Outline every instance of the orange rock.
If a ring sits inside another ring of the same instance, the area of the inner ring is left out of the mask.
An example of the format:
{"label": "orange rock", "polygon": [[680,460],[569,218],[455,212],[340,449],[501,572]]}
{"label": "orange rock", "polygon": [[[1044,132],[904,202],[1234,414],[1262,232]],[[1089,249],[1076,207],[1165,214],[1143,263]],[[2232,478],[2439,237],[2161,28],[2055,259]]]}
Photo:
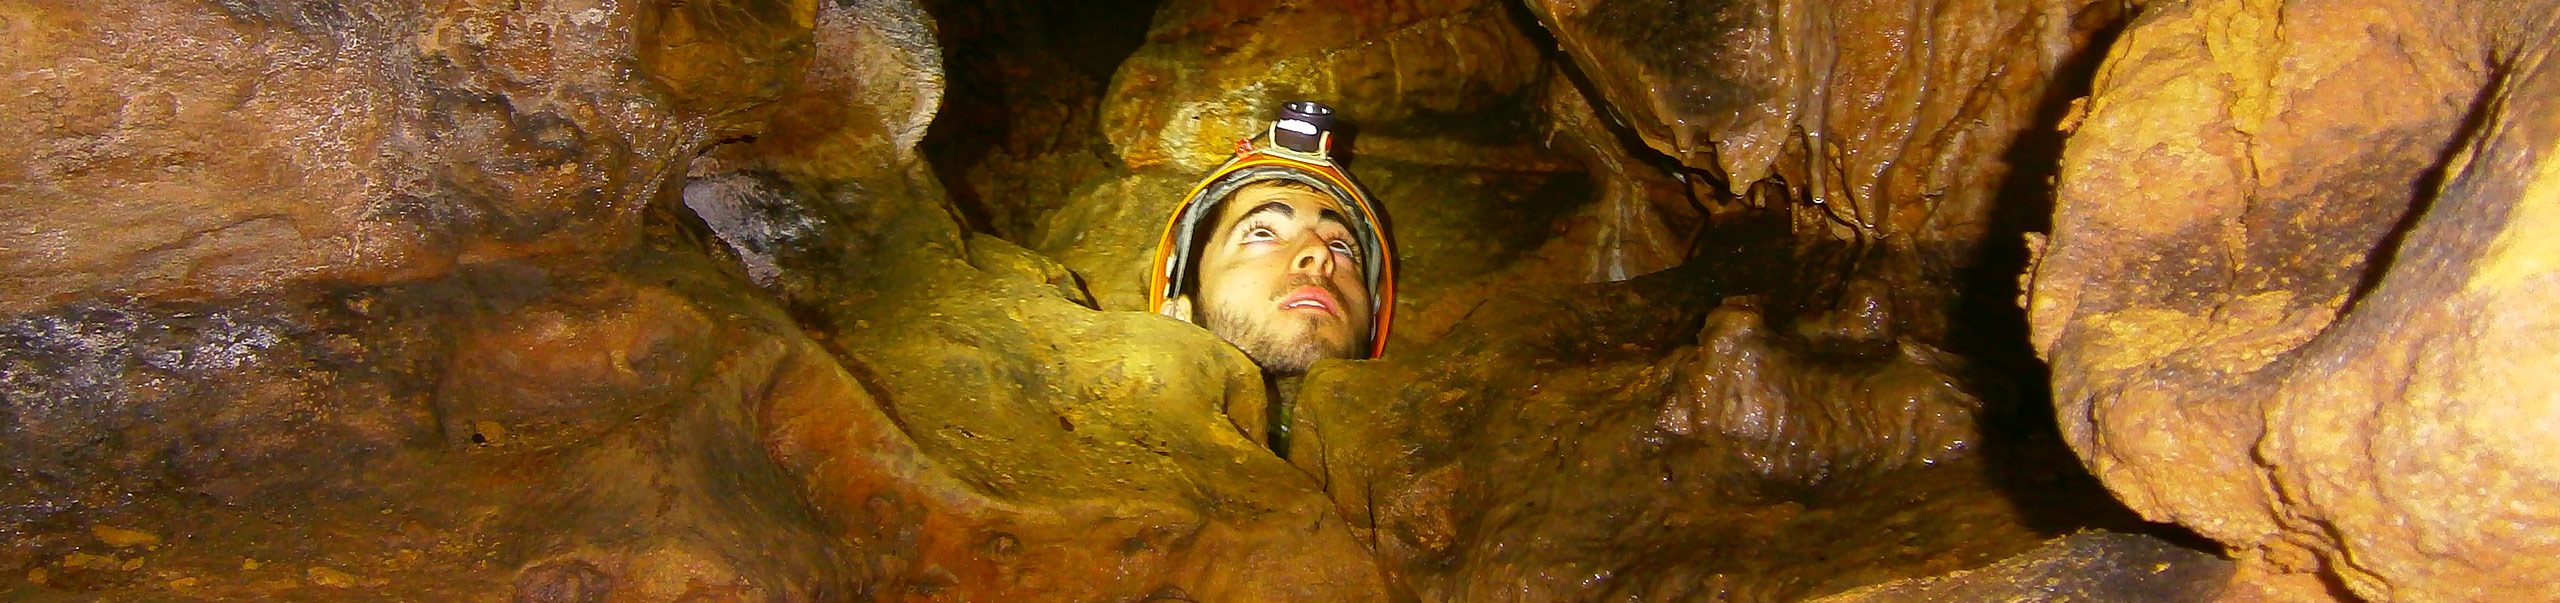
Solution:
{"label": "orange rock", "polygon": [[91,525],[91,533],[101,541],[111,546],[118,548],[155,547],[162,541],[157,535],[136,530],[130,530],[102,524]]}
{"label": "orange rock", "polygon": [[2541,152],[2554,138],[2549,67],[2538,59],[2549,41],[2500,33],[2547,25],[2550,7],[2531,2],[2460,8],[2421,2],[2210,2],[2146,8],[2112,51],[2064,158],[2053,232],[2032,277],[2033,340],[2052,367],[2064,435],[2109,488],[2149,518],[2181,523],[2228,545],[2244,562],[2243,578],[2265,593],[2320,593],[2324,579],[2369,600],[2543,600],[2560,577],[2560,466],[2543,453],[2560,408],[2550,376],[2560,353],[2536,304],[2557,292],[2550,268],[2555,163]]}

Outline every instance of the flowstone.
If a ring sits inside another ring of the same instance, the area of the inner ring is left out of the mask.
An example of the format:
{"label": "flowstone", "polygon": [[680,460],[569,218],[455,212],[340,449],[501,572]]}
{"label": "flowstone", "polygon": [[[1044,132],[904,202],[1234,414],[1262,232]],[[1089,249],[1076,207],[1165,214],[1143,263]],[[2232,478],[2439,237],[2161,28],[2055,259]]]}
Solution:
{"label": "flowstone", "polygon": [[2053,365],[2061,429],[2086,463],[2126,504],[2154,519],[2180,523],[2229,546],[2242,563],[2236,599],[2517,600],[2549,598],[2560,569],[2560,467],[2546,453],[2560,409],[2551,375],[2558,348],[2540,305],[2552,295],[2553,116],[2550,3],[2516,2],[2452,7],[2427,2],[2204,2],[2146,7],[2113,49],[2064,154],[2054,229],[2032,274],[2033,343]]}
{"label": "flowstone", "polygon": [[1318,365],[1297,397],[1291,461],[1314,475],[1388,570],[1425,600],[1548,600],[1589,598],[1791,601],[1876,582],[1968,568],[2033,548],[2055,524],[2134,527],[2067,470],[2033,464],[2053,453],[2006,441],[1982,451],[1980,393],[2003,391],[1952,356],[1912,340],[1845,326],[1881,320],[1873,312],[1836,312],[1794,305],[1777,285],[1805,277],[1792,271],[1749,276],[1785,257],[1764,254],[1704,258],[1680,269],[1608,286],[1522,288],[1478,309],[1444,340],[1379,361]]}
{"label": "flowstone", "polygon": [[[0,597],[15,599],[1492,601],[1513,600],[2537,599],[2554,579],[2557,470],[2535,453],[2551,434],[2548,230],[2556,185],[2546,3],[2018,0],[1821,2],[1166,0],[1151,13],[1046,18],[1084,5],[893,0],[0,2],[0,138],[0,429]],[[1343,109],[1342,157],[1379,198],[1398,252],[1398,319],[1384,359],[1328,362],[1278,390],[1239,352],[1198,328],[1141,311],[1143,270],[1172,203],[1279,102],[1305,97]],[[2011,288],[2052,187],[2059,206],[2030,275],[2031,347]],[[2228,546],[2231,562],[2124,511],[2102,490]],[[2108,62],[2085,103],[2071,80],[2102,49]],[[1285,459],[1261,444],[1281,426],[1296,436]],[[952,53],[947,41],[1016,46]]]}

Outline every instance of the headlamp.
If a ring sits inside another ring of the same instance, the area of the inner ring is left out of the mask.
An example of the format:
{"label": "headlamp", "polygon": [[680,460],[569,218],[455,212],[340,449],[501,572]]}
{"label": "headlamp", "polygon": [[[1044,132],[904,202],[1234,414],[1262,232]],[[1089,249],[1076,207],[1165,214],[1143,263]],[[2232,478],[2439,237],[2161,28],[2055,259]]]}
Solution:
{"label": "headlamp", "polygon": [[1382,355],[1393,307],[1392,257],[1382,234],[1379,218],[1365,191],[1330,156],[1334,112],[1330,107],[1311,101],[1292,101],[1282,104],[1277,118],[1262,135],[1237,142],[1235,154],[1192,188],[1164,229],[1150,276],[1149,310],[1161,313],[1169,301],[1197,287],[1198,236],[1203,223],[1216,219],[1217,205],[1243,186],[1268,180],[1290,180],[1308,184],[1331,195],[1345,207],[1358,245],[1372,310],[1370,358]]}

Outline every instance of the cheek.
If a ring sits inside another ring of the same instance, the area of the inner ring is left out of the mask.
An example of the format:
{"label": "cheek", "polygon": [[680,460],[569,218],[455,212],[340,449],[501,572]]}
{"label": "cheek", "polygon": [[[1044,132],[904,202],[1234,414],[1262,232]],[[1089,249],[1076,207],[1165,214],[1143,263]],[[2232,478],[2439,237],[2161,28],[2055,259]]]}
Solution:
{"label": "cheek", "polygon": [[1336,272],[1332,279],[1335,289],[1349,299],[1341,300],[1351,308],[1357,310],[1356,314],[1362,316],[1370,314],[1367,307],[1371,300],[1366,285],[1365,278],[1355,273]]}
{"label": "cheek", "polygon": [[1219,274],[1216,280],[1204,282],[1204,290],[1222,301],[1241,302],[1269,296],[1271,279],[1255,266],[1238,262],[1229,266]]}

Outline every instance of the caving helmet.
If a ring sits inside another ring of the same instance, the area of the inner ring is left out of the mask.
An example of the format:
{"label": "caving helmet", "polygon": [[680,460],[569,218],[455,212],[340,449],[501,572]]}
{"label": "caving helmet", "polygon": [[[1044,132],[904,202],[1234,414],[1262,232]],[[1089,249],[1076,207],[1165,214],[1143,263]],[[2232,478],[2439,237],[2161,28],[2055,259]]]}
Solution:
{"label": "caving helmet", "polygon": [[1369,359],[1382,355],[1393,307],[1392,262],[1378,216],[1365,191],[1331,157],[1333,109],[1313,101],[1292,101],[1282,104],[1277,118],[1261,135],[1236,142],[1235,154],[1193,186],[1164,229],[1150,274],[1149,311],[1164,313],[1170,301],[1196,288],[1201,229],[1216,218],[1219,204],[1245,185],[1272,180],[1290,180],[1309,185],[1332,196],[1346,208],[1370,294],[1371,314]]}

